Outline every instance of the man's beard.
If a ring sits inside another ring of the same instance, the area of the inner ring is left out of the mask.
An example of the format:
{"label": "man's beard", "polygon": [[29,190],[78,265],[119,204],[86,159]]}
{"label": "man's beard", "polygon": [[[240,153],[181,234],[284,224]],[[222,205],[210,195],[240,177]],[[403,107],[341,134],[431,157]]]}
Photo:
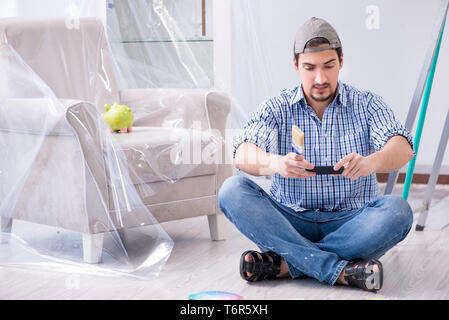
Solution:
{"label": "man's beard", "polygon": [[329,96],[320,98],[316,97],[312,94],[311,93],[311,98],[316,101],[319,102],[324,102],[329,100],[334,94],[335,93],[331,93]]}
{"label": "man's beard", "polygon": [[[326,97],[318,97],[314,96],[311,92],[311,98],[317,102],[324,102],[329,100],[334,96],[335,92],[330,91],[332,92]],[[328,86],[328,88],[331,88],[329,83],[324,84]]]}

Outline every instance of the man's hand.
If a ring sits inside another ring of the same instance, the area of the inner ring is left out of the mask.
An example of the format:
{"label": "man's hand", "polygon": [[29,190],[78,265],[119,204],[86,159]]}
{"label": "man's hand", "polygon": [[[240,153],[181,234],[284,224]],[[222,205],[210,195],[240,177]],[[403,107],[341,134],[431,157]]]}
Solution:
{"label": "man's hand", "polygon": [[[334,170],[338,170],[342,167],[344,167],[343,176],[350,179],[355,180],[362,176],[368,176],[375,172],[375,164],[371,157],[364,157],[356,153],[351,153],[342,159],[334,166]],[[339,175],[331,175],[335,177]]]}
{"label": "man's hand", "polygon": [[303,156],[292,152],[284,156],[279,156],[275,159],[274,164],[274,168],[276,172],[285,178],[309,178],[317,175],[315,174],[317,173],[305,171],[305,169],[313,169],[314,165],[311,164],[305,160]]}

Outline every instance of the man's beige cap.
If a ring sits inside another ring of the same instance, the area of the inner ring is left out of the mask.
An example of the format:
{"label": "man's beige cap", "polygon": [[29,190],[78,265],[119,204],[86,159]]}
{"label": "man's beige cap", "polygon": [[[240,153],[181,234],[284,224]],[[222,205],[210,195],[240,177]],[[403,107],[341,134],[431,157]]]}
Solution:
{"label": "man's beige cap", "polygon": [[[296,34],[294,46],[294,54],[312,52],[324,51],[324,50],[341,48],[341,42],[336,31],[329,23],[322,19],[313,17],[305,22],[299,29]],[[318,37],[326,38],[331,45],[317,48],[309,48],[305,49],[307,42]]]}

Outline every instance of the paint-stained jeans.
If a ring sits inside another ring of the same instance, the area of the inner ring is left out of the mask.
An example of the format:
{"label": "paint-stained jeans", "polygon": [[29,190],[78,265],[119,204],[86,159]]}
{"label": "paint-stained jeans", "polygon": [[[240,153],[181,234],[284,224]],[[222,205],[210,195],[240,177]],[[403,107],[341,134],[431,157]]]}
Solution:
{"label": "paint-stained jeans", "polygon": [[378,197],[357,210],[328,212],[317,210],[310,210],[303,212],[298,212],[277,202],[265,192],[262,188],[250,179],[240,176],[234,176],[226,179],[219,192],[219,206],[228,219],[248,238],[256,244],[262,252],[274,251],[286,260],[292,278],[303,276],[313,277],[323,282],[333,285],[348,261],[359,258],[380,258],[387,251],[405,238],[411,229],[413,222],[413,215],[412,210],[408,202],[399,196],[390,195]]}

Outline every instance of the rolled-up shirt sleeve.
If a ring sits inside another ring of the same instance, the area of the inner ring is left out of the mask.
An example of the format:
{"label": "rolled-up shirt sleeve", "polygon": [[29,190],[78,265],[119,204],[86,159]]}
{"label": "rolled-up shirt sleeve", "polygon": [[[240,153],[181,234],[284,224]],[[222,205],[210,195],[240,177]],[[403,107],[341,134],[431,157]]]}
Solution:
{"label": "rolled-up shirt sleeve", "polygon": [[369,106],[369,112],[370,138],[370,142],[375,151],[379,151],[384,147],[388,140],[394,136],[400,135],[406,138],[415,154],[413,138],[409,131],[397,120],[392,110],[387,105],[383,99],[378,96],[374,96],[371,100]]}
{"label": "rolled-up shirt sleeve", "polygon": [[276,112],[272,101],[267,101],[255,112],[252,114],[250,119],[239,134],[235,136],[233,146],[233,159],[238,148],[242,143],[249,142],[254,144],[266,152],[271,153],[278,153],[278,123],[276,119]]}

